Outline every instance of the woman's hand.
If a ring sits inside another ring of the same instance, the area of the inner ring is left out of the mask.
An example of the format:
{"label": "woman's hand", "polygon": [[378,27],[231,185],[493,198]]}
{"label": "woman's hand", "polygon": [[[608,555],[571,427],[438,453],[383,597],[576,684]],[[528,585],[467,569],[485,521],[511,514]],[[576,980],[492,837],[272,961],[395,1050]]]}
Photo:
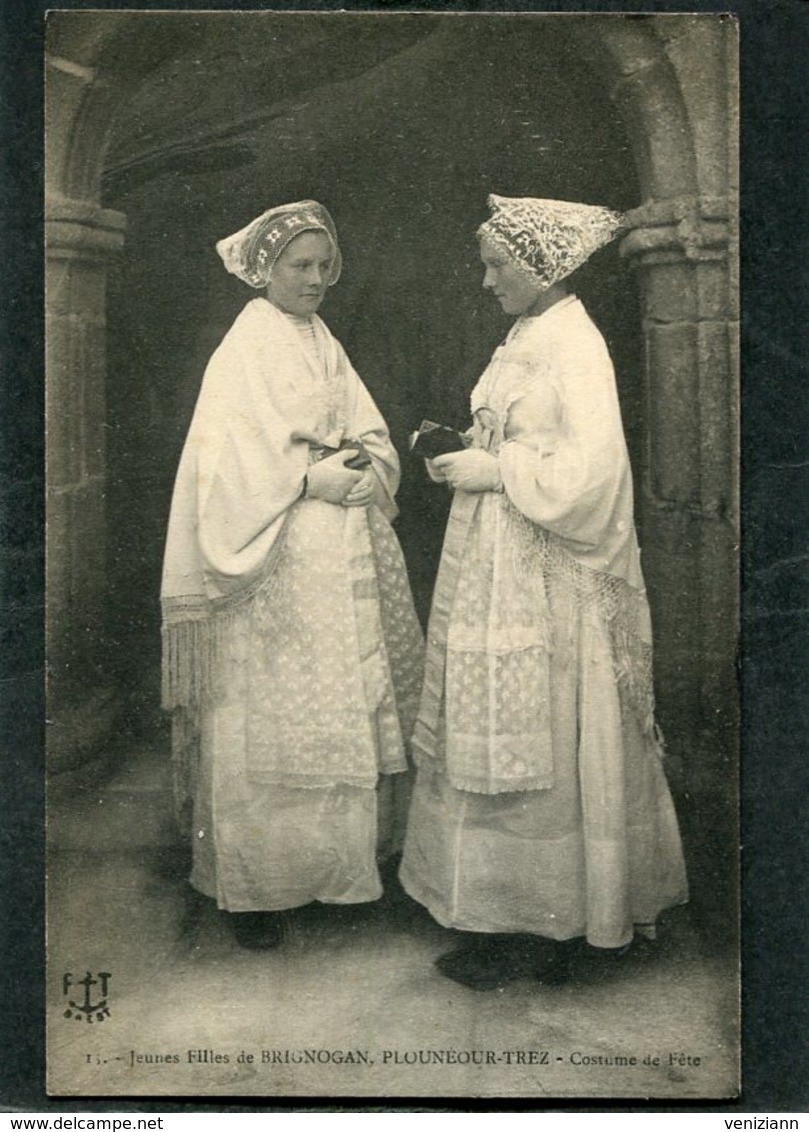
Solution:
{"label": "woman's hand", "polygon": [[342,501],[344,507],[366,507],[373,501],[375,489],[375,475],[370,469],[366,469],[361,475],[360,479],[354,484]]}
{"label": "woman's hand", "polygon": [[443,470],[436,468],[434,459],[425,458],[424,463],[426,471],[432,482],[437,483],[443,483],[447,482],[446,474]]}
{"label": "woman's hand", "polygon": [[365,476],[359,471],[345,468],[344,463],[358,454],[356,449],[346,449],[321,460],[310,466],[307,473],[306,498],[318,499],[338,505],[346,503],[347,497]]}
{"label": "woman's hand", "polygon": [[441,456],[432,461],[433,467],[436,472],[443,475],[446,481],[453,489],[471,492],[496,491],[501,489],[502,483],[497,459],[482,448],[469,448],[464,451]]}

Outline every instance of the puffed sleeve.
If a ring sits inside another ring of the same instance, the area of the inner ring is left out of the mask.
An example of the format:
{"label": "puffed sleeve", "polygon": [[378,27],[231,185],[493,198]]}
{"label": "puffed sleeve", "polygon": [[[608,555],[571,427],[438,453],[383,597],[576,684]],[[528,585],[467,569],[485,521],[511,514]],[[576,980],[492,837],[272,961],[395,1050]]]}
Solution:
{"label": "puffed sleeve", "polygon": [[602,339],[596,333],[596,338],[558,345],[554,355],[544,358],[535,382],[528,382],[509,407],[499,462],[505,492],[521,512],[536,523],[573,544],[591,550],[599,545],[612,515],[627,460],[611,362]]}

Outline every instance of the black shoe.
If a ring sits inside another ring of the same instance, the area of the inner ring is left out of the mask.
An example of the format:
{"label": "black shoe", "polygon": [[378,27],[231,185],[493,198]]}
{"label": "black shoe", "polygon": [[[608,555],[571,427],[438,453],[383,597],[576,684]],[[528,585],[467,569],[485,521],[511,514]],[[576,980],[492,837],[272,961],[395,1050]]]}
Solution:
{"label": "black shoe", "polygon": [[562,985],[571,979],[573,962],[576,956],[581,951],[582,939],[577,938],[566,941],[557,941],[541,940],[545,945],[541,953],[537,952],[533,972],[534,978],[542,984],[548,986]]}
{"label": "black shoe", "polygon": [[281,912],[243,912],[228,914],[235,938],[241,947],[254,950],[268,950],[276,948],[281,944],[283,937],[283,926]]}
{"label": "black shoe", "polygon": [[511,969],[502,953],[495,949],[473,945],[444,954],[437,959],[435,965],[442,974],[460,984],[478,991],[492,990],[506,985],[518,977]]}
{"label": "black shoe", "polygon": [[544,985],[560,985],[571,979],[573,959],[580,949],[581,943],[579,939],[558,942],[542,937],[523,934],[494,934],[490,936],[481,935],[467,946],[439,957],[436,964],[441,973],[459,983],[479,991],[496,989],[522,978],[534,978]]}
{"label": "black shoe", "polygon": [[474,935],[467,946],[441,956],[436,962],[436,966],[445,976],[462,985],[481,991],[502,988],[512,981],[532,975],[538,962],[537,948],[550,942],[526,935],[493,933],[489,935]]}

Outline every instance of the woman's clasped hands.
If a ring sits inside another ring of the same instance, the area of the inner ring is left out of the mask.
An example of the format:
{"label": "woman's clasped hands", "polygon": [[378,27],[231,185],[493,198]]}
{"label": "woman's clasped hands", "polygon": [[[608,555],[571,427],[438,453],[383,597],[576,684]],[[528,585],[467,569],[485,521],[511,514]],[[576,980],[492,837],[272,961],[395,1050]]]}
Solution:
{"label": "woman's clasped hands", "polygon": [[429,476],[436,482],[446,482],[451,488],[468,492],[498,491],[503,487],[498,462],[495,456],[481,448],[469,448],[463,451],[442,455],[426,462]]}
{"label": "woman's clasped hands", "polygon": [[370,468],[362,471],[345,467],[345,462],[357,456],[357,449],[344,449],[310,466],[307,475],[306,497],[348,507],[366,507],[371,503],[374,493],[374,474]]}

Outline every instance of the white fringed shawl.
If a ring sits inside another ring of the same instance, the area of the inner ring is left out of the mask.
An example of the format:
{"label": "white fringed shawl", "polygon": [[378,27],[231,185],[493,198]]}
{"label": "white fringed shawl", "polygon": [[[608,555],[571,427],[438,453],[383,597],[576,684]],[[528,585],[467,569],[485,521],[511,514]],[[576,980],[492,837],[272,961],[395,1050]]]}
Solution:
{"label": "white fringed shawl", "polygon": [[313,319],[330,391],[328,412],[324,412],[324,378],[302,346],[299,333],[289,319],[264,298],[249,301],[209,362],[178,470],[168,529],[161,594],[163,614],[163,707],[195,707],[212,687],[218,636],[228,614],[249,598],[271,573],[287,510],[300,496],[312,446],[338,435],[362,436],[388,500],[387,517],[396,513],[393,497],[399,483],[398,461],[382,418],[339,343],[318,316]]}
{"label": "white fringed shawl", "polygon": [[[183,821],[194,790],[205,711],[226,697],[241,696],[251,740],[250,774],[255,780],[316,787],[344,781],[373,788],[379,773],[394,773],[407,767],[401,728],[414,713],[423,649],[398,543],[388,521],[397,514],[393,498],[399,482],[399,462],[381,415],[340,345],[319,318],[313,318],[317,349],[310,351],[294,322],[264,299],[254,299],[245,307],[209,362],[180,463],[170,515],[163,574],[163,706],[171,711],[176,801]],[[345,438],[360,438],[372,459],[380,490],[368,509],[346,509],[299,497],[313,447]],[[346,663],[327,665],[329,686],[313,687],[314,670],[345,643]],[[304,592],[305,641],[298,640],[288,606]],[[253,640],[249,671],[236,659]],[[386,631],[379,619],[394,617]],[[301,666],[300,648],[309,659]]]}

